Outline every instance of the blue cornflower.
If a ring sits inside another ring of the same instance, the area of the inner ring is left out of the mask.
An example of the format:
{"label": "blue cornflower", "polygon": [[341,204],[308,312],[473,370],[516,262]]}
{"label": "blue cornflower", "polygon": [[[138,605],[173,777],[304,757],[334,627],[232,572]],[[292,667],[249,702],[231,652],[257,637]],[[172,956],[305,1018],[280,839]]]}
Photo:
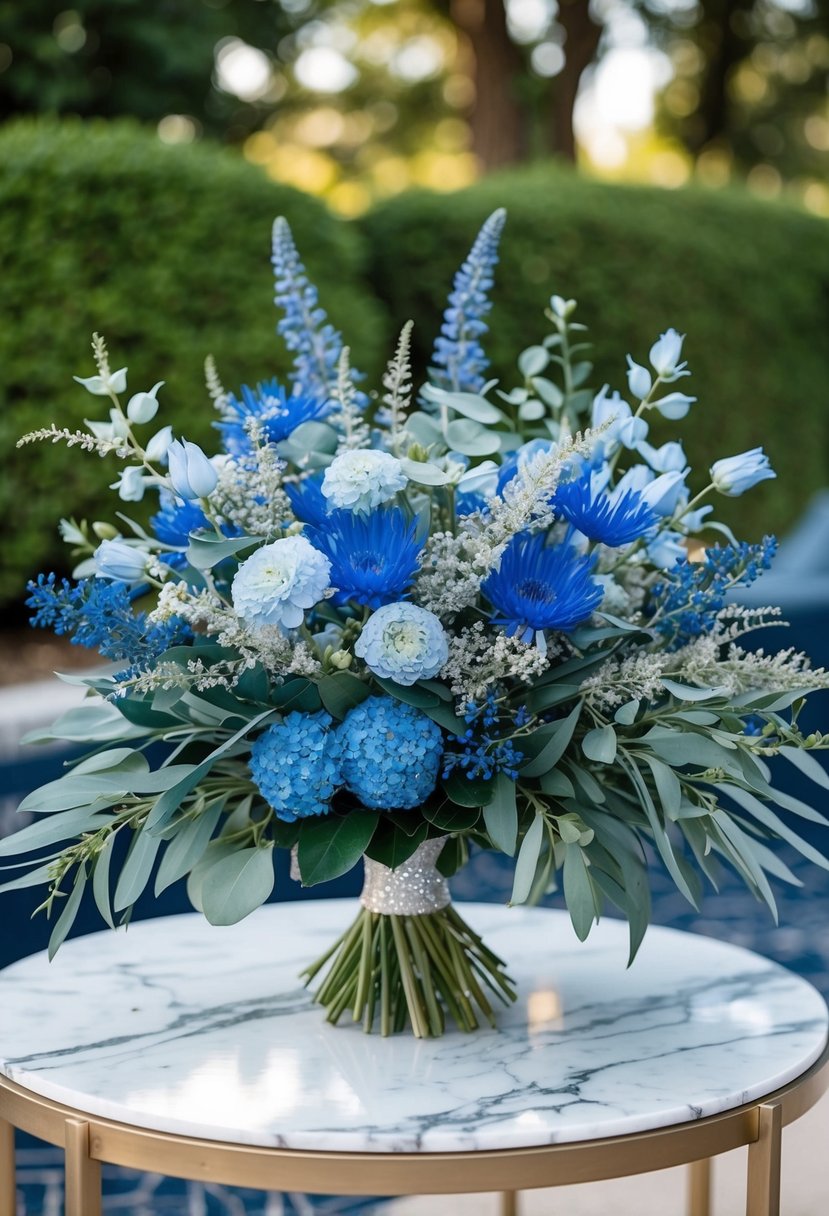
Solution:
{"label": "blue cornflower", "polygon": [[543,645],[542,631],[548,629],[571,631],[601,604],[604,589],[590,577],[594,566],[594,557],[579,554],[569,545],[547,545],[544,533],[525,534],[513,538],[504,552],[499,568],[491,573],[481,587],[497,612],[496,623],[503,624],[509,637],[518,634],[523,641],[530,642],[535,634],[539,644]]}
{"label": "blue cornflower", "polygon": [[342,348],[342,337],[327,320],[326,312],[319,306],[317,289],[309,280],[304,266],[298,255],[287,221],[280,216],[273,225],[272,263],[275,277],[275,303],[285,312],[277,327],[289,351],[294,353],[294,370],[290,378],[296,389],[303,397],[328,402]]}
{"label": "blue cornflower", "polygon": [[714,627],[718,613],[725,607],[727,594],[733,588],[750,585],[770,566],[778,545],[774,536],[767,536],[758,544],[741,543],[737,545],[713,546],[707,549],[704,562],[692,562],[686,559],[677,561],[652,588],[650,606],[653,619],[651,626],[667,640],[667,650],[676,650],[691,639],[708,632]]}
{"label": "blue cornflower", "polygon": [[[189,543],[189,533],[209,527],[206,517],[200,506],[192,501],[184,502],[166,490],[161,490],[159,497],[159,511],[150,518],[150,525],[157,539],[164,544],[176,547],[186,548]],[[179,557],[184,555],[165,555],[165,561],[170,562],[171,556]]]}
{"label": "blue cornflower", "polygon": [[193,636],[189,626],[174,616],[169,622],[147,625],[146,613],[134,613],[132,601],[145,592],[143,586],[132,589],[122,582],[97,579],[81,579],[76,584],[64,579],[58,583],[54,574],[42,575],[28,585],[27,606],[32,610],[31,623],[34,627],[51,629],[58,635],[71,635],[71,643],[98,650],[103,658],[127,662],[130,666],[116,677],[123,680],[148,669],[156,659],[173,646],[188,642]]}
{"label": "blue cornflower", "polygon": [[555,511],[589,539],[614,548],[629,544],[656,528],[659,518],[639,492],[632,489],[618,493],[606,491],[591,469],[587,468],[576,478],[558,486],[553,503]]}
{"label": "blue cornflower", "polygon": [[410,809],[423,803],[435,788],[443,750],[443,737],[440,727],[419,709],[386,696],[372,696],[347,713],[336,733],[341,747],[340,762],[345,786],[367,807],[385,810]]}
{"label": "blue cornflower", "polygon": [[432,360],[436,372],[435,381],[439,386],[454,391],[479,392],[485,383],[484,373],[490,364],[478,339],[488,330],[484,319],[491,306],[487,296],[494,282],[494,269],[498,260],[498,246],[507,213],[499,208],[484,222],[468,256],[457,273],[444,315],[441,333],[435,343]]}
{"label": "blue cornflower", "polygon": [[326,814],[330,808],[330,802],[342,780],[340,768],[340,745],[335,731],[330,729],[333,719],[325,712],[306,714],[294,711],[259,735],[252,745],[249,764],[253,780],[265,800],[275,811],[277,818],[291,823],[298,819]]}
{"label": "blue cornflower", "polygon": [[233,455],[246,455],[251,449],[251,442],[244,425],[249,418],[254,418],[261,424],[264,440],[269,443],[278,443],[287,438],[302,423],[319,418],[327,409],[327,396],[315,396],[296,393],[290,394],[274,379],[258,383],[255,390],[244,384],[241,390],[241,400],[231,394],[224,408],[222,420],[215,424],[221,433],[225,451]]}
{"label": "blue cornflower", "polygon": [[326,556],[331,564],[330,584],[337,590],[331,601],[336,605],[352,600],[375,609],[405,597],[418,570],[418,560],[424,541],[417,538],[417,523],[409,522],[400,508],[379,509],[365,517],[344,510],[331,513],[323,526],[307,528],[306,533],[313,546]]}
{"label": "blue cornflower", "polygon": [[[462,769],[470,780],[479,779],[490,780],[500,771],[514,781],[518,780],[518,769],[524,757],[511,738],[503,738],[500,723],[500,714],[495,691],[489,690],[483,703],[468,702],[463,715],[468,728],[462,735],[453,736],[450,741],[463,749],[458,753],[447,753],[444,757],[443,777],[447,776],[456,768]],[[515,715],[512,724],[512,730],[523,728],[530,719],[526,707],[521,706]]]}
{"label": "blue cornflower", "polygon": [[329,508],[329,504],[321,489],[323,473],[319,472],[294,483],[286,482],[284,488],[296,519],[317,528],[327,528],[332,513]]}

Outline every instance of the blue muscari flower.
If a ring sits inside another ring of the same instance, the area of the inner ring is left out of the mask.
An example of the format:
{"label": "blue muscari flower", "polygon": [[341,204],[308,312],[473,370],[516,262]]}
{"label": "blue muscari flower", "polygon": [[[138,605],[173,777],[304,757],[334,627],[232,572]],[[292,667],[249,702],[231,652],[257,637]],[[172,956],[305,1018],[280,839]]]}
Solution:
{"label": "blue muscari flower", "polygon": [[273,225],[272,263],[275,277],[275,302],[285,315],[278,323],[277,330],[294,356],[294,370],[290,378],[296,390],[304,397],[328,402],[342,348],[342,337],[327,320],[326,312],[319,306],[317,289],[310,281],[296,249],[287,221],[280,216]]}
{"label": "blue muscari flower", "polygon": [[296,519],[317,528],[327,528],[332,513],[328,501],[321,491],[323,473],[319,472],[297,482],[285,482],[284,488]]}
{"label": "blue muscari flower", "polygon": [[[445,754],[443,776],[447,777],[456,768],[462,770],[470,780],[478,779],[491,780],[499,771],[515,782],[518,778],[518,770],[524,756],[516,747],[512,739],[502,737],[499,723],[500,715],[494,690],[489,690],[483,703],[470,702],[465,706],[464,714],[467,730],[461,735],[453,736],[450,741],[461,748],[461,752]],[[521,728],[530,720],[526,707],[521,706],[514,716],[513,729]]]}
{"label": "blue muscari flower", "polygon": [[614,548],[629,544],[656,528],[659,517],[636,490],[624,490],[618,494],[604,490],[598,483],[591,469],[587,468],[576,478],[558,486],[553,503],[556,513],[591,540]]}
{"label": "blue muscari flower", "polygon": [[294,711],[258,736],[251,747],[250,768],[253,779],[263,797],[281,820],[291,823],[301,818],[326,814],[335,791],[342,783],[340,764],[341,749],[336,731],[332,730],[332,719],[324,710],[309,715]]}
{"label": "blue muscari flower", "polygon": [[367,807],[385,810],[410,809],[423,803],[435,789],[443,750],[443,739],[440,727],[419,709],[386,696],[372,696],[348,712],[337,732],[341,748],[341,768],[346,787]]}
{"label": "blue muscari flower", "polygon": [[42,575],[28,584],[27,604],[31,611],[31,624],[35,627],[52,629],[58,636],[69,635],[72,642],[98,651],[102,657],[118,662],[125,661],[129,666],[116,677],[125,679],[148,669],[156,659],[173,646],[185,643],[193,637],[190,627],[176,617],[163,624],[148,625],[145,612],[135,613],[131,603],[146,590],[142,587],[131,589],[123,582],[84,578],[73,584],[65,579],[58,583],[54,574]]}
{"label": "blue muscari flower", "polygon": [[425,541],[417,538],[417,522],[409,522],[400,508],[378,509],[365,517],[346,511],[334,511],[321,526],[305,529],[309,540],[331,563],[330,585],[337,589],[331,601],[337,606],[351,600],[374,609],[405,597],[417,572],[419,555]]}
{"label": "blue muscari flower", "polygon": [[708,632],[714,627],[717,615],[725,605],[727,594],[732,588],[751,585],[770,566],[778,545],[774,536],[767,536],[758,544],[743,543],[726,546],[713,546],[707,550],[704,562],[679,561],[652,587],[650,609],[654,618],[650,626],[667,640],[666,650],[675,650],[694,638]]}
{"label": "blue muscari flower", "polygon": [[[491,573],[481,586],[496,611],[495,623],[504,625],[509,636],[517,635],[527,643],[548,628],[569,632],[592,614],[603,598],[603,588],[591,578],[595,558],[579,554],[569,545],[547,545],[544,533],[525,534],[513,538],[504,552],[499,568]],[[538,644],[543,644],[542,637],[537,636]]]}
{"label": "blue muscari flower", "polygon": [[488,294],[494,282],[494,269],[498,259],[498,246],[507,213],[500,208],[485,221],[468,256],[457,273],[444,315],[441,334],[436,341],[431,361],[437,371],[435,379],[439,386],[453,391],[480,392],[485,382],[484,375],[489,363],[479,340],[488,328],[483,319],[490,309]]}
{"label": "blue muscari flower", "polygon": [[251,442],[244,425],[249,418],[255,418],[261,425],[265,442],[276,444],[288,438],[301,423],[320,418],[327,408],[327,396],[315,396],[296,393],[290,394],[274,379],[258,383],[255,390],[246,385],[241,388],[241,400],[231,394],[224,408],[222,419],[215,424],[221,433],[225,451],[233,455],[245,455],[251,451]]}

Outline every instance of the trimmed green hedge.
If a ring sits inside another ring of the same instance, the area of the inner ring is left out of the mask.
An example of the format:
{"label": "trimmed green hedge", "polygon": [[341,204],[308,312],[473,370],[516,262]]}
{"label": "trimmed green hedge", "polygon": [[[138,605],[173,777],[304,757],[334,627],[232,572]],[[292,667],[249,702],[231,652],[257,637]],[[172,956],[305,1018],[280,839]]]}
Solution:
{"label": "trimmed green hedge", "polygon": [[212,414],[203,385],[203,357],[212,352],[227,387],[287,370],[287,358],[274,330],[276,319],[269,257],[271,220],[285,213],[334,323],[348,330],[356,365],[378,365],[384,344],[381,313],[363,286],[360,235],[333,217],[320,202],[272,182],[237,156],[210,146],[165,147],[153,133],[131,124],[25,121],[0,130],[0,514],[5,523],[0,601],[19,598],[26,578],[42,569],[66,565],[66,552],[55,531],[60,513],[96,518],[104,503],[110,518],[114,497],[106,488],[118,466],[61,446],[43,445],[14,451],[20,433],[52,422],[70,427],[101,404],[72,382],[72,374],[92,375],[91,336],[96,329],[106,335],[115,368],[127,364],[132,392],[164,379],[161,422],[172,422],[192,438],[207,438]]}
{"label": "trimmed green hedge", "polygon": [[373,283],[397,320],[413,317],[419,356],[427,360],[450,279],[482,220],[499,205],[509,209],[486,344],[496,374],[512,386],[516,353],[550,330],[542,313],[552,292],[579,300],[578,318],[589,325],[596,365],[592,381],[626,390],[625,353],[644,363],[652,340],[670,324],[688,335],[685,350],[693,375],[678,386],[700,398],[684,422],[654,426],[658,441],[681,436],[693,465],[698,489],[712,460],[763,443],[779,476],[718,512],[751,537],[790,526],[813,491],[829,482],[829,223],[739,194],[623,187],[586,180],[563,169],[546,167],[502,173],[451,197],[423,192],[403,194],[375,209],[362,223],[371,250]]}

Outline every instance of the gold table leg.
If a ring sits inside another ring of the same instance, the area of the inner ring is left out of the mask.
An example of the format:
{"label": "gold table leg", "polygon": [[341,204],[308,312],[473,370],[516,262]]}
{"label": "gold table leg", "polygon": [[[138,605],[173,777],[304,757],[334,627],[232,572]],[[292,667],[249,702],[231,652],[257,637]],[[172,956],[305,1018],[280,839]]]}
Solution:
{"label": "gold table leg", "polygon": [[501,1216],[518,1216],[518,1192],[508,1191],[502,1193],[501,1200]]}
{"label": "gold table leg", "polygon": [[14,1138],[14,1127],[7,1121],[0,1118],[0,1216],[15,1216],[16,1210],[16,1190],[15,1167]]}
{"label": "gold table leg", "polygon": [[712,1164],[711,1159],[701,1159],[690,1164],[689,1171],[688,1202],[688,1216],[711,1216],[711,1186]]}
{"label": "gold table leg", "polygon": [[782,1106],[778,1103],[759,1106],[759,1138],[749,1145],[746,1216],[780,1216],[781,1147],[782,1131]]}
{"label": "gold table leg", "polygon": [[65,1216],[101,1216],[101,1172],[100,1163],[89,1156],[89,1124],[84,1120],[67,1119],[65,1126]]}

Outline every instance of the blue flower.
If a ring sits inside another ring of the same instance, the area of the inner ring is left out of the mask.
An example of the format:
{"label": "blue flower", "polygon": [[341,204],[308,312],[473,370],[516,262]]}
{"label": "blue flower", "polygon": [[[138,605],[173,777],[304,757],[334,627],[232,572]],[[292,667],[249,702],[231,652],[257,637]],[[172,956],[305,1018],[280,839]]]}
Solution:
{"label": "blue flower", "polygon": [[654,529],[659,517],[636,490],[627,490],[619,494],[606,491],[598,485],[596,475],[588,468],[578,477],[558,487],[553,504],[556,512],[591,540],[614,548],[629,544]]}
{"label": "blue flower", "polygon": [[590,577],[594,564],[594,558],[578,554],[570,545],[549,546],[543,533],[519,535],[510,542],[502,557],[499,569],[491,573],[481,586],[497,613],[496,623],[505,625],[508,636],[518,634],[523,641],[530,642],[535,634],[547,629],[570,631],[591,615],[603,599],[603,589]]}
{"label": "blue flower", "polygon": [[[202,510],[196,503],[180,501],[168,491],[162,490],[159,497],[159,511],[150,518],[150,525],[157,539],[163,544],[183,548],[188,546],[190,533],[208,527],[208,522]],[[165,560],[169,562],[171,555],[165,555]]]}
{"label": "blue flower", "polygon": [[327,527],[331,515],[328,502],[322,492],[322,473],[316,473],[297,482],[285,482],[284,488],[294,514],[297,520],[315,527]]}
{"label": "blue flower", "polygon": [[295,629],[303,623],[305,610],[312,608],[321,600],[330,583],[331,566],[326,556],[312,546],[304,536],[289,536],[261,547],[241,564],[233,580],[231,592],[234,609],[241,619],[252,626],[277,626],[285,630]]}
{"label": "blue flower", "polygon": [[333,512],[323,526],[307,529],[307,535],[314,545],[331,563],[330,583],[336,590],[332,603],[339,605],[349,600],[377,609],[382,605],[404,598],[418,570],[418,559],[424,541],[417,539],[417,524],[409,521],[399,507],[375,511],[367,517],[343,511]]}
{"label": "blue flower", "polygon": [[448,659],[448,641],[441,622],[432,612],[407,602],[382,605],[368,620],[355,646],[355,652],[375,675],[405,685],[412,685],[419,679],[428,679],[438,674]]}
{"label": "blue flower", "polygon": [[103,658],[127,662],[130,666],[118,675],[118,679],[128,678],[149,668],[157,658],[173,646],[188,642],[193,635],[188,625],[175,617],[165,624],[148,625],[145,613],[134,613],[132,603],[146,588],[131,589],[123,582],[84,578],[73,584],[65,579],[58,585],[54,574],[42,575],[28,585],[29,596],[25,602],[32,612],[31,621],[32,627],[52,629],[59,636],[70,635],[72,643],[98,650]]}
{"label": "blue flower", "polygon": [[340,767],[340,744],[330,716],[324,710],[310,715],[294,711],[288,714],[281,723],[273,725],[256,738],[251,748],[250,768],[253,779],[263,797],[281,820],[291,823],[301,818],[326,814],[330,808],[330,802],[342,779]]}
{"label": "blue flower", "polygon": [[457,273],[444,315],[440,336],[436,340],[431,362],[435,369],[445,369],[434,377],[438,386],[454,391],[479,392],[485,383],[484,374],[489,364],[479,340],[488,328],[483,319],[490,309],[488,294],[494,282],[494,269],[498,260],[498,245],[506,217],[506,212],[499,208],[485,221],[468,256]]}
{"label": "blue flower", "polygon": [[367,807],[385,810],[410,809],[423,803],[435,788],[443,750],[443,742],[441,728],[420,710],[386,696],[376,696],[369,698],[347,713],[337,732],[341,747],[341,768],[346,787]]}
{"label": "blue flower", "polygon": [[288,395],[284,387],[274,379],[257,384],[255,391],[246,385],[241,388],[241,400],[231,395],[223,411],[223,417],[216,425],[221,433],[225,451],[233,455],[246,455],[251,449],[250,439],[245,428],[246,421],[252,417],[261,424],[264,442],[275,444],[287,439],[298,426],[305,422],[319,418],[327,409],[327,398],[296,394]]}
{"label": "blue flower", "polygon": [[284,311],[284,317],[278,322],[277,331],[282,337],[289,351],[294,353],[294,370],[291,376],[292,383],[302,397],[328,402],[331,396],[331,386],[336,377],[336,368],[342,349],[342,337],[327,320],[326,312],[319,306],[317,289],[309,280],[294,243],[289,226],[284,218],[279,217],[273,227],[272,263],[275,277],[275,303]]}
{"label": "blue flower", "polygon": [[[495,691],[490,688],[483,703],[479,704],[471,702],[466,705],[463,716],[468,728],[463,735],[452,736],[449,742],[460,745],[462,750],[458,753],[447,753],[444,758],[444,779],[456,768],[463,770],[469,780],[479,779],[490,780],[500,771],[514,781],[518,780],[518,770],[524,756],[516,747],[512,739],[502,737],[499,708]],[[516,712],[512,725],[513,730],[523,728],[530,719],[525,706]]]}
{"label": "blue flower", "polygon": [[713,485],[723,495],[731,497],[739,496],[764,480],[776,478],[776,474],[771,468],[768,457],[764,454],[762,448],[758,447],[735,456],[716,461],[710,469]]}

